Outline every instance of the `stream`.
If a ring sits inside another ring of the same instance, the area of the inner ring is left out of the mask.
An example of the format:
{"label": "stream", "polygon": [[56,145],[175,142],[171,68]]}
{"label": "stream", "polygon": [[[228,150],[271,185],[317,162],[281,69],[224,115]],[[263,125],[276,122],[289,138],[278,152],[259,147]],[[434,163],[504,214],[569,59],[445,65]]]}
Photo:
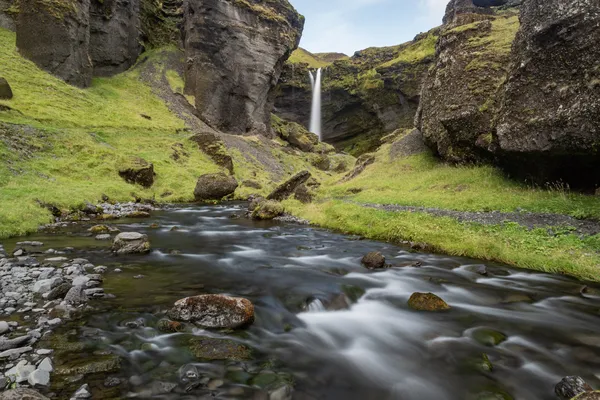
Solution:
{"label": "stream", "polygon": [[[119,358],[120,369],[100,370],[82,377],[53,378],[51,391],[59,398],[68,398],[83,382],[90,385],[94,398],[227,399],[320,399],[363,400],[367,399],[438,400],[491,399],[555,400],[554,385],[567,375],[581,375],[592,387],[600,387],[600,287],[562,276],[537,273],[477,260],[412,252],[409,248],[340,234],[303,225],[229,218],[233,214],[243,215],[245,204],[234,203],[211,206],[176,206],[153,213],[149,219],[111,221],[123,232],[142,232],[149,236],[153,252],[142,256],[113,256],[108,242],[97,241],[87,231],[91,224],[72,225],[57,233],[40,233],[26,238],[43,242],[45,249],[75,248],[69,257],[81,257],[108,268],[102,287],[116,297],[91,301],[96,310],[85,318],[61,326],[55,334],[67,341],[83,344],[54,355],[56,365]],[[157,331],[157,323],[177,299],[207,293],[245,297],[255,304],[256,322],[243,331],[190,329],[178,334]],[[251,360],[200,361],[189,351],[189,340],[195,337],[227,338],[252,350]],[[439,313],[415,312],[406,303],[413,292],[434,292],[451,306],[451,310]],[[360,264],[363,254],[379,250],[394,268],[371,272]],[[12,251],[21,237],[2,242],[8,251]]]}

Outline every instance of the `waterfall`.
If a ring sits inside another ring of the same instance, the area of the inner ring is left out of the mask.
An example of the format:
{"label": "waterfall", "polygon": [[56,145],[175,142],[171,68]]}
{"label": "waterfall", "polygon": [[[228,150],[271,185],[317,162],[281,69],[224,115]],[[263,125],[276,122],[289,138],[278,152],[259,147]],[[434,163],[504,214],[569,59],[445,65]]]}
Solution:
{"label": "waterfall", "polygon": [[314,74],[309,71],[310,78],[313,92],[311,110],[310,131],[318,135],[320,141],[322,140],[321,133],[321,91],[322,71],[320,67]]}

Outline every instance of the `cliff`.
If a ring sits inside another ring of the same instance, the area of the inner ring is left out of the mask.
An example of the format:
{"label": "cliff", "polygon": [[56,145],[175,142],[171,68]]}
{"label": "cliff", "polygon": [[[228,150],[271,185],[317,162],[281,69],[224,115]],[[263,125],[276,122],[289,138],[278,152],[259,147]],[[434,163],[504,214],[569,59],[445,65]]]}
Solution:
{"label": "cliff", "polygon": [[185,92],[196,97],[196,107],[203,119],[212,126],[226,132],[241,134],[254,134],[271,135],[270,118],[274,98],[273,90],[279,78],[284,63],[298,46],[305,21],[286,0],[257,3],[240,0],[188,0],[185,7],[183,28],[185,53],[187,62]]}
{"label": "cliff", "polygon": [[[323,74],[323,136],[328,143],[357,155],[375,149],[380,143],[380,138],[390,132],[400,128],[410,128],[419,100],[421,80],[433,61],[434,45],[437,38],[437,28],[427,33],[419,35],[412,41],[401,45],[383,48],[370,48],[356,53],[350,58],[327,55],[295,54],[285,66],[277,90],[275,105],[275,114],[308,127],[310,116],[310,107],[312,94],[308,72],[315,68],[325,68]],[[336,58],[332,63],[327,60]]]}

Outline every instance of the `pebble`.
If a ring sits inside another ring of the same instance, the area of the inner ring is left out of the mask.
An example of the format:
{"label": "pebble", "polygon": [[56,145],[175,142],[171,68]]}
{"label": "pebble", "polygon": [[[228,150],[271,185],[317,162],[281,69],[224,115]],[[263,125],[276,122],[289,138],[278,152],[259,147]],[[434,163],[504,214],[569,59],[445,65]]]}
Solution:
{"label": "pebble", "polygon": [[1,335],[9,331],[10,329],[10,328],[9,324],[5,321],[0,321],[0,335]]}
{"label": "pebble", "polygon": [[117,268],[112,271],[118,273],[119,273],[123,271],[119,268]]}
{"label": "pebble", "polygon": [[95,237],[95,240],[104,241],[112,240],[111,239],[111,235],[109,234],[100,234]]}
{"label": "pebble", "polygon": [[79,388],[71,398],[71,400],[73,400],[88,399],[92,397],[92,395],[89,389],[89,385],[88,384],[84,384]]}
{"label": "pebble", "polygon": [[51,349],[37,349],[35,353],[41,356],[53,354],[53,350]]}

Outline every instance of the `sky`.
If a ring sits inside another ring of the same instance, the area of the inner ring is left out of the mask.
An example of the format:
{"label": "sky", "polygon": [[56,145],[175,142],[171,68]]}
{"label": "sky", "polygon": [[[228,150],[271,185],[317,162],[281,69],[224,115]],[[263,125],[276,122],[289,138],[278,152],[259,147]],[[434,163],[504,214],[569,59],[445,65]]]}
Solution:
{"label": "sky", "polygon": [[380,47],[400,44],[412,40],[416,34],[427,31],[432,28],[441,24],[446,5],[449,0],[290,0],[294,7],[307,18],[302,39],[300,46],[313,53],[324,52],[341,52],[351,56],[355,51],[371,47]]}

